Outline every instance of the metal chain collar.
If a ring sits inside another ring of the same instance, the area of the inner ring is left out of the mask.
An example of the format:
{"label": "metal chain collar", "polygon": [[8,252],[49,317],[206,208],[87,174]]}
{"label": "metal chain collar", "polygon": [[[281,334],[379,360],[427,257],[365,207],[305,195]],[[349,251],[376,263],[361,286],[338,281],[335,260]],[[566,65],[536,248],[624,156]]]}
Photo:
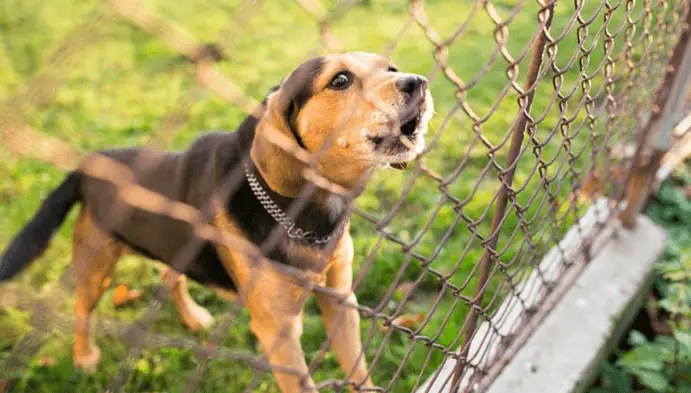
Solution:
{"label": "metal chain collar", "polygon": [[306,231],[298,227],[296,223],[275,203],[264,189],[255,175],[250,170],[249,166],[245,163],[243,163],[246,178],[253,193],[263,207],[271,216],[287,233],[288,237],[319,245],[328,243],[332,239],[333,233],[320,238],[312,231]]}

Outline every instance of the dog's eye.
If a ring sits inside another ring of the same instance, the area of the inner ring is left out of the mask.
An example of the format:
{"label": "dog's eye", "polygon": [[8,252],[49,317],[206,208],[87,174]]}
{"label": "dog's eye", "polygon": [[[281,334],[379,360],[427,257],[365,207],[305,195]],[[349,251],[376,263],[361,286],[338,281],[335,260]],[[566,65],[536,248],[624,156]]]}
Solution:
{"label": "dog's eye", "polygon": [[387,71],[390,72],[398,72],[398,69],[394,66],[389,66]]}
{"label": "dog's eye", "polygon": [[346,72],[341,72],[336,74],[329,83],[329,88],[336,90],[342,90],[348,87],[351,83],[352,77]]}

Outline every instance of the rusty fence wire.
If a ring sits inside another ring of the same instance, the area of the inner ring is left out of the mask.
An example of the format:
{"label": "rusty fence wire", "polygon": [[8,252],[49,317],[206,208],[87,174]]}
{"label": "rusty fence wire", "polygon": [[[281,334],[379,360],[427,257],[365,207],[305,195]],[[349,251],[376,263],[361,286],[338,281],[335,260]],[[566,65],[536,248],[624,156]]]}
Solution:
{"label": "rusty fence wire", "polygon": [[[312,378],[322,391],[483,391],[579,271],[609,236],[616,236],[620,212],[628,223],[645,196],[663,152],[684,135],[660,132],[660,121],[679,120],[688,108],[688,87],[678,81],[689,33],[689,2],[682,0],[467,1],[455,2],[334,1],[304,0],[276,4],[266,1],[205,1],[184,9],[205,9],[214,33],[165,2],[130,0],[95,2],[41,61],[21,82],[0,80],[11,94],[0,91],[0,135],[5,189],[20,181],[23,167],[74,169],[89,150],[117,145],[118,140],[99,140],[99,132],[55,130],[61,123],[43,116],[67,116],[52,104],[70,102],[68,85],[91,83],[73,75],[90,52],[122,40],[145,41],[155,48],[148,56],[148,76],[183,70],[185,87],[157,113],[157,120],[136,143],[163,150],[184,136],[194,118],[208,115],[210,109],[195,110],[208,101],[212,111],[226,111],[237,123],[245,115],[262,117],[261,95],[281,80],[262,80],[263,69],[285,75],[306,58],[325,53],[364,49],[391,57],[404,70],[427,75],[437,108],[425,151],[402,173],[382,169],[361,180],[362,196],[329,181],[316,164],[324,149],[308,153],[279,133],[271,141],[303,162],[307,186],[285,213],[297,218],[309,197],[320,189],[354,203],[351,230],[355,245],[353,288],[359,304],[338,291],[319,285],[311,273],[269,260],[266,255],[286,233],[278,226],[261,245],[224,231],[211,223],[212,201],[200,210],[137,185],[131,169],[147,165],[147,156],[138,157],[132,168],[98,154],[81,166],[86,175],[112,184],[126,207],[122,215],[145,209],[190,224],[195,235],[170,264],[182,273],[206,243],[250,257],[255,265],[292,277],[305,291],[332,298],[360,313],[364,356],[374,388],[339,370],[322,327],[306,323],[303,341],[310,376],[267,361],[260,350],[237,340],[251,341],[246,313],[238,303],[228,301],[208,333],[185,334],[165,329],[169,294],[162,286],[148,292],[148,304],[138,303],[138,316],[96,313],[94,335],[117,338],[120,348],[106,357],[97,378],[79,380],[80,391],[154,391],[140,365],[154,351],[163,363],[170,348],[188,351],[189,357],[173,375],[159,376],[174,391],[277,391],[271,370]],[[69,257],[64,256],[59,275],[29,278],[0,286],[1,309],[27,310],[31,329],[0,349],[0,390],[33,391],[50,373],[36,378],[36,361],[54,339],[67,349],[73,322],[70,308],[73,284]],[[232,169],[218,195],[228,198],[246,178],[242,167]],[[17,195],[0,189],[5,211],[22,208]],[[5,41],[0,66],[8,68],[17,46]],[[119,59],[101,58],[99,62],[117,64],[102,69],[117,78]],[[2,244],[15,235],[0,227]],[[318,311],[308,302],[305,321]],[[667,109],[670,94],[676,94],[675,108]],[[118,92],[98,91],[89,100]],[[383,107],[374,97],[365,96],[375,106]],[[232,131],[234,123],[221,124]]]}

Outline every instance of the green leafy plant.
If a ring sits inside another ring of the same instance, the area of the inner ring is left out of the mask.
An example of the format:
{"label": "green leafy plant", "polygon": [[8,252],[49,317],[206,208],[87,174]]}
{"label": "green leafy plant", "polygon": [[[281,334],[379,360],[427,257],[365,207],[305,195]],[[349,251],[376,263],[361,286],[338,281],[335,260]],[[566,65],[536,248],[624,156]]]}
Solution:
{"label": "green leafy plant", "polygon": [[617,360],[603,362],[600,369],[600,386],[591,389],[589,393],[620,393],[639,392],[674,393],[691,392],[691,203],[688,192],[691,181],[688,169],[678,171],[673,178],[665,182],[651,203],[647,212],[650,217],[667,230],[669,239],[664,255],[656,264],[654,286],[661,299],[651,299],[651,305],[660,314],[665,316],[664,322],[671,333],[666,335],[660,334],[649,340],[642,332],[632,330],[627,339],[632,348],[618,355]]}

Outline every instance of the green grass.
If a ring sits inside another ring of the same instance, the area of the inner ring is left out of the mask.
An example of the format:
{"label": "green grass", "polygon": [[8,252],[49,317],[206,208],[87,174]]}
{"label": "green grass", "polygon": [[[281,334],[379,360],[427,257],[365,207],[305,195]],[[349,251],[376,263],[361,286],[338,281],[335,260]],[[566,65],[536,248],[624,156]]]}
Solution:
{"label": "green grass", "polygon": [[[449,240],[427,267],[413,258],[402,273],[399,282],[422,279],[415,297],[401,307],[405,313],[434,312],[420,335],[435,337],[438,344],[456,347],[468,306],[455,306],[448,288],[436,310],[430,306],[443,285],[427,269],[444,274],[470,298],[477,280],[469,274],[484,252],[479,239],[473,236],[466,221],[477,221],[477,233],[488,237],[493,197],[500,185],[493,167],[478,181],[488,163],[489,148],[477,139],[474,126],[496,150],[497,163],[504,165],[508,144],[503,140],[516,116],[518,95],[513,89],[494,107],[495,101],[506,84],[507,61],[501,57],[482,72],[495,47],[493,21],[480,8],[464,34],[449,47],[448,63],[464,81],[471,81],[479,72],[485,75],[463,95],[475,116],[490,117],[476,124],[464,111],[456,111],[442,131],[441,124],[455,104],[455,86],[438,74],[430,83],[437,109],[430,138],[439,138],[436,146],[424,160],[428,168],[446,178],[467,158],[462,169],[448,188],[449,195],[465,201],[461,209],[465,219],[452,226],[458,216],[451,201],[442,198],[436,182],[425,176],[419,177],[386,230],[406,242],[420,237],[413,250],[426,258],[434,255],[443,235],[450,230]],[[37,130],[66,141],[81,151],[117,146],[136,146],[149,143],[169,112],[195,85],[194,68],[160,41],[107,11],[106,17],[77,55],[57,69],[61,83],[38,102],[23,106],[18,114]],[[633,136],[625,131],[605,140],[601,122],[587,124],[577,62],[563,77],[560,93],[576,89],[563,116],[574,119],[567,128],[551,133],[561,115],[557,104],[551,104],[553,71],[538,85],[532,115],[547,114],[530,135],[545,146],[538,150],[528,149],[518,165],[515,183],[517,203],[526,207],[524,214],[531,224],[521,229],[515,208],[510,212],[499,237],[500,258],[511,275],[538,260],[583,209],[566,198],[580,179],[558,163],[570,158],[576,173],[582,174],[603,161],[602,147],[628,142]],[[202,41],[213,42],[225,30],[231,38],[220,42],[228,56],[220,65],[221,71],[257,100],[309,54],[320,53],[317,23],[293,2],[266,1],[234,20],[229,16],[242,6],[239,0],[182,2],[145,1],[154,11],[179,23]],[[0,7],[0,103],[24,93],[26,83],[50,68],[51,55],[65,38],[78,31],[85,18],[104,8],[99,1],[57,0],[7,0]],[[71,332],[55,329],[21,370],[14,391],[101,391],[119,368],[128,349],[118,337],[97,335],[104,356],[100,371],[91,377],[73,371],[70,354]],[[0,146],[0,246],[4,246],[29,219],[47,193],[61,181],[62,172],[44,163],[16,156]],[[356,292],[361,303],[391,315],[402,303],[398,295],[382,300],[406,257],[400,246],[381,237],[367,221],[355,216],[352,225],[356,254],[356,273],[365,276]],[[347,50],[385,51],[409,18],[405,3],[389,0],[357,5],[333,25],[333,32]],[[411,390],[431,349],[421,341],[413,341],[399,331],[388,336],[380,332],[381,321],[363,320],[363,336],[374,335],[366,353],[370,363],[382,342],[386,344],[373,373],[375,382],[396,392]],[[167,348],[148,350],[136,361],[126,391],[179,392],[198,363],[191,351],[185,349]],[[210,92],[203,92],[184,117],[186,122],[166,138],[166,148],[181,149],[206,130],[233,130],[245,114]],[[51,289],[69,261],[73,216],[57,235],[46,254],[13,282],[29,291]],[[357,205],[380,219],[387,216],[412,172],[386,171],[378,173]],[[390,55],[400,69],[428,75],[434,66],[433,46],[413,24]],[[254,370],[244,362],[212,360],[199,391],[242,391],[253,378]],[[0,338],[0,374],[32,324],[28,315],[11,307],[0,308],[0,329],[11,333]],[[425,8],[432,24],[442,37],[449,37],[470,13],[473,1],[428,1]],[[605,82],[603,33],[596,37],[603,21],[602,10],[589,29],[588,46],[595,45],[588,63],[581,68],[592,77],[590,95],[600,104],[605,94],[597,93]],[[160,283],[152,265],[130,256],[119,264],[115,280],[142,289],[146,300]],[[535,32],[537,5],[530,1],[509,26],[508,51],[517,58]],[[221,344],[234,350],[258,352],[257,343],[247,328],[248,314],[240,312]],[[315,306],[311,301],[306,309],[303,345],[309,361],[317,353],[325,335]],[[155,332],[206,339],[209,333],[190,334],[183,328],[168,301],[151,329]],[[116,312],[109,303],[109,289],[96,314],[129,323],[139,317],[146,304],[144,300]],[[625,127],[636,103],[645,100],[647,89],[631,95],[621,83],[613,91],[625,100],[622,114],[608,128]],[[557,49],[556,64],[562,69],[576,55],[576,32],[572,26]],[[218,316],[230,308],[205,288],[193,286],[192,296]],[[332,354],[328,353],[314,376],[317,381],[343,377]],[[557,8],[552,35],[564,31],[574,6],[565,2]],[[532,170],[536,153],[546,162],[545,171],[556,180],[544,184]],[[426,378],[442,360],[442,352],[435,348],[422,375]],[[502,297],[508,290],[497,271],[484,304],[497,289]],[[498,1],[493,4],[501,18],[509,17],[514,2]],[[610,29],[623,23],[626,10],[622,4],[613,11]],[[642,75],[635,67],[630,76],[648,88],[656,74]],[[271,377],[264,374],[256,391],[277,392]],[[55,300],[58,312],[71,313],[72,296]],[[646,62],[644,42],[632,48],[633,62]],[[41,356],[52,356],[57,364],[44,368],[37,363]],[[613,40],[613,54],[622,53],[623,33]],[[614,60],[614,75],[626,74],[622,59]],[[588,2],[583,18],[596,14],[596,2]],[[375,250],[369,270],[360,271],[361,263]],[[517,84],[522,84],[528,60],[522,62]],[[515,258],[527,258],[522,267],[509,264]],[[399,366],[404,368],[398,379],[391,381]],[[550,205],[545,189],[558,201]],[[633,14],[640,14],[642,6],[637,3]],[[528,231],[532,245],[523,242]],[[443,325],[449,311],[453,316]]]}

